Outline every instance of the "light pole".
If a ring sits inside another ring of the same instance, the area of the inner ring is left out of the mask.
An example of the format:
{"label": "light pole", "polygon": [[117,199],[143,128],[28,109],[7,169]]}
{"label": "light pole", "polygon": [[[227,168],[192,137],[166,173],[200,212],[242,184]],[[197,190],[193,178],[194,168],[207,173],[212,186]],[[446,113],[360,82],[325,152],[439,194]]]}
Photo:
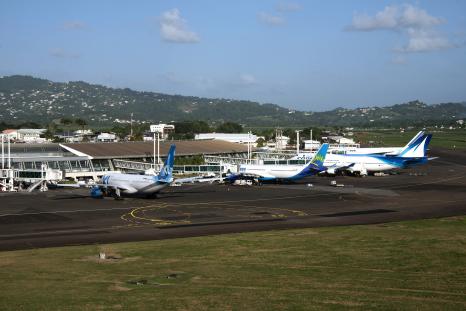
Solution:
{"label": "light pole", "polygon": [[160,133],[158,130],[157,135],[157,164],[160,164],[160,143],[159,145],[160,139]]}
{"label": "light pole", "polygon": [[313,142],[312,138],[313,140],[313,131],[311,127],[310,133],[311,147],[311,151],[312,151],[314,146]]}
{"label": "light pole", "polygon": [[[161,130],[163,133],[163,127],[160,126],[162,125],[150,125],[150,130],[153,134],[153,156],[154,168],[155,170],[156,163],[159,164],[160,164],[160,136]],[[157,163],[156,161],[155,143],[156,139],[156,135],[157,133]]]}
{"label": "light pole", "polygon": [[131,113],[130,129],[130,138],[132,141],[133,137],[133,113]]}
{"label": "light pole", "polygon": [[248,131],[247,145],[248,149],[247,148],[248,156],[248,162],[250,161],[251,157],[251,153],[250,138],[250,132]]}
{"label": "light pole", "polygon": [[4,134],[0,135],[1,137],[1,141],[2,157],[2,169],[4,169],[4,159],[5,161],[4,156],[4,135],[2,135]]}
{"label": "light pole", "polygon": [[296,143],[296,150],[298,156],[299,154],[299,134],[301,131],[302,130],[297,130],[295,131],[297,136]]}
{"label": "light pole", "polygon": [[10,142],[9,135],[8,137],[8,169],[11,169],[11,151]]}
{"label": "light pole", "polygon": [[155,147],[155,138],[156,140],[155,135],[157,133],[153,132],[153,157],[154,171],[155,169],[156,162]]}

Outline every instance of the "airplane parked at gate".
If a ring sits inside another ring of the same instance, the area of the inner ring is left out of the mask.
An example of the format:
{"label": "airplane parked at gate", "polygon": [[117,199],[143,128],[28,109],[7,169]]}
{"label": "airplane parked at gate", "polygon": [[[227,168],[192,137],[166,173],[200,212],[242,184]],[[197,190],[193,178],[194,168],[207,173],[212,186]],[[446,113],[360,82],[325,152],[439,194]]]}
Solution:
{"label": "airplane parked at gate", "polygon": [[238,179],[250,177],[257,179],[259,181],[293,181],[301,179],[301,178],[314,175],[327,169],[323,166],[328,148],[329,144],[323,144],[310,162],[304,165],[297,166],[287,165],[251,165],[247,164],[239,166],[239,173],[228,176],[226,180],[232,182]]}
{"label": "airplane parked at gate", "polygon": [[381,172],[395,169],[399,169],[411,167],[415,165],[423,164],[432,159],[427,157],[427,149],[432,137],[432,134],[423,134],[412,141],[396,154],[329,154],[324,164],[327,168],[326,172],[330,174],[335,174],[341,171],[347,171],[361,175],[368,175],[368,173]]}
{"label": "airplane parked at gate", "polygon": [[[334,150],[330,150],[327,154],[379,154],[396,155],[400,153],[403,149],[407,147],[415,141],[420,137],[426,133],[424,131],[420,131],[403,147],[381,147],[359,148],[354,149]],[[296,156],[292,157],[291,160],[311,160],[315,153],[307,152],[309,153],[300,153]]]}
{"label": "airplane parked at gate", "polygon": [[113,173],[102,176],[102,184],[97,184],[91,188],[91,196],[95,198],[101,198],[106,195],[111,195],[119,199],[123,194],[139,196],[154,196],[161,190],[173,182],[172,174],[175,155],[175,145],[171,145],[168,155],[163,167],[157,176],[116,173]]}

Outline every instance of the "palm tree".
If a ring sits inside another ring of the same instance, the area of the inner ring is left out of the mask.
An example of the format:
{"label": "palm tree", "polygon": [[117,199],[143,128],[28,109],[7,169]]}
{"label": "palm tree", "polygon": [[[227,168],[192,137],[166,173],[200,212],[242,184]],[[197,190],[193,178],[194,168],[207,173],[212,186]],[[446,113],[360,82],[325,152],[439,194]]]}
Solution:
{"label": "palm tree", "polygon": [[69,136],[70,125],[73,123],[73,120],[69,118],[65,117],[63,117],[62,119],[61,117],[60,123],[64,125],[68,130],[67,136]]}
{"label": "palm tree", "polygon": [[81,127],[81,129],[84,133],[84,129],[87,125],[87,123],[84,119],[78,118],[75,120],[75,124]]}

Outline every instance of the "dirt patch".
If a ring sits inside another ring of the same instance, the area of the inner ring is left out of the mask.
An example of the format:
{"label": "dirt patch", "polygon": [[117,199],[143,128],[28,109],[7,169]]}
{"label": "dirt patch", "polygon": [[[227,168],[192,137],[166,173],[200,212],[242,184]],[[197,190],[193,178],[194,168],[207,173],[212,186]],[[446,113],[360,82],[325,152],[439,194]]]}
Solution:
{"label": "dirt patch", "polygon": [[350,301],[344,301],[328,300],[324,300],[326,301],[322,301],[322,303],[327,304],[340,305],[344,306],[355,307],[365,305],[362,303]]}
{"label": "dirt patch", "polygon": [[301,236],[314,235],[318,235],[319,233],[320,232],[309,230],[308,230],[301,232],[297,232],[289,234],[288,236]]}
{"label": "dirt patch", "polygon": [[106,264],[123,263],[136,261],[142,258],[140,256],[130,257],[121,257],[117,255],[106,255],[106,259],[101,259],[99,255],[94,255],[92,256],[87,256],[79,259],[75,259],[75,261],[86,261],[100,263]]}
{"label": "dirt patch", "polygon": [[112,291],[116,291],[123,292],[133,290],[130,288],[122,286],[122,284],[118,283],[110,286],[109,286],[108,290]]}

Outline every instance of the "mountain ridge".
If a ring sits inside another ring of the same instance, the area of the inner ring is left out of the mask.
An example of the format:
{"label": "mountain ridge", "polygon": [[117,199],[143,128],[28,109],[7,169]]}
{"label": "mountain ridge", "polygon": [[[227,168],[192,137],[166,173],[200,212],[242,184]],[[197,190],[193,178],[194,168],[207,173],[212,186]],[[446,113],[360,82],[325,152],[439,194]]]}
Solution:
{"label": "mountain ridge", "polygon": [[262,104],[253,101],[164,94],[155,92],[137,91],[127,88],[113,88],[81,81],[59,82],[29,76],[15,75],[0,78],[0,122],[20,122],[31,121],[43,123],[62,117],[84,118],[91,124],[109,124],[129,122],[131,111],[136,122],[160,122],[202,120],[214,123],[228,121],[240,123],[250,126],[304,126],[312,124],[314,126],[403,126],[415,124],[442,122],[448,123],[466,117],[466,103],[445,103],[430,105],[417,101],[382,107],[338,108],[322,112],[301,111],[282,107],[275,104],[266,103]]}

